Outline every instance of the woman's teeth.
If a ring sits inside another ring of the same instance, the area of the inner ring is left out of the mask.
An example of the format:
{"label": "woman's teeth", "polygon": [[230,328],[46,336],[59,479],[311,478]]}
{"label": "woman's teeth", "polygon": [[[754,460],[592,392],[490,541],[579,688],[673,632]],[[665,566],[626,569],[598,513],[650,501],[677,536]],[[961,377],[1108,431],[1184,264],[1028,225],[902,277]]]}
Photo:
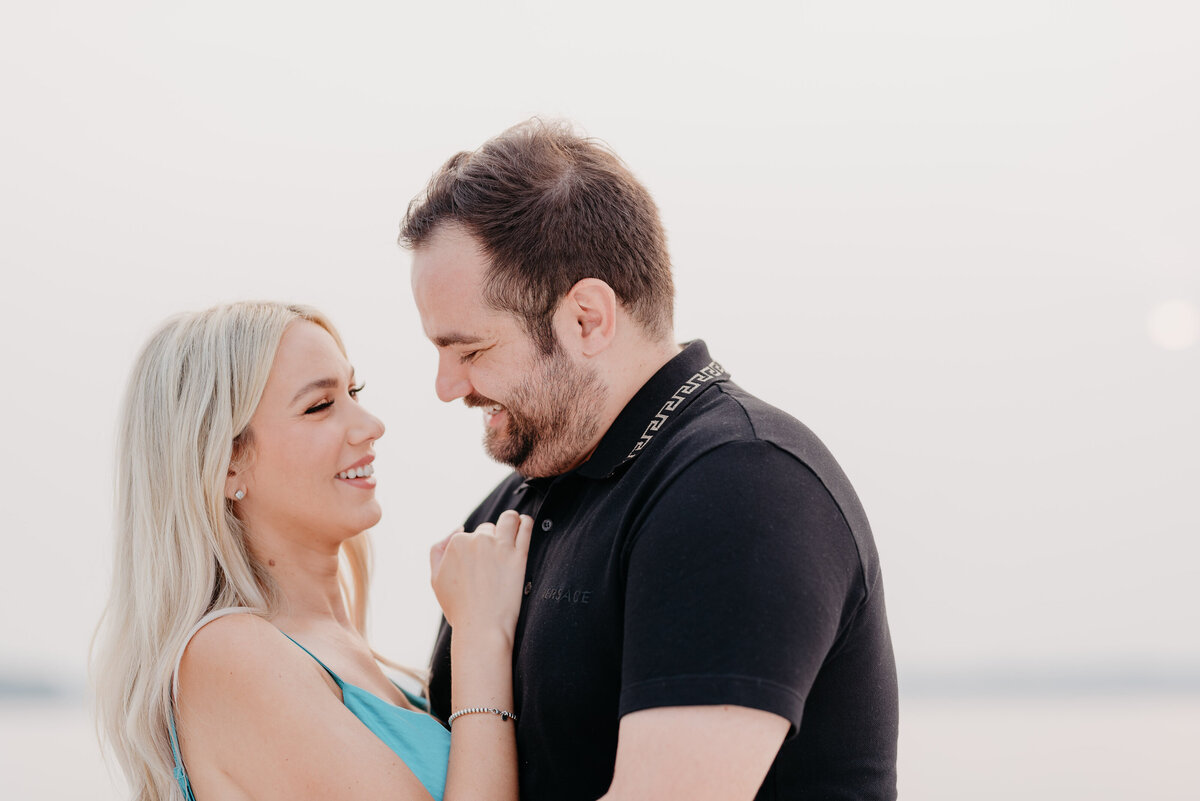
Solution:
{"label": "woman's teeth", "polygon": [[368,464],[363,466],[337,474],[337,478],[342,479],[350,479],[367,477],[373,475],[374,469],[372,464]]}

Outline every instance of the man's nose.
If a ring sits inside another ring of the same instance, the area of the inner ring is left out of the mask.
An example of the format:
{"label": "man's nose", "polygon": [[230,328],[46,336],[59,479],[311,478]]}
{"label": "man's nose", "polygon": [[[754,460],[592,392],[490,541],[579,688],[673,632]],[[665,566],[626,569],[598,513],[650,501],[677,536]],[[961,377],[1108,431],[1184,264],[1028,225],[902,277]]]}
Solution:
{"label": "man's nose", "polygon": [[469,395],[472,391],[472,386],[467,376],[467,371],[454,353],[444,353],[439,356],[438,371],[435,382],[436,395],[444,402],[449,402]]}

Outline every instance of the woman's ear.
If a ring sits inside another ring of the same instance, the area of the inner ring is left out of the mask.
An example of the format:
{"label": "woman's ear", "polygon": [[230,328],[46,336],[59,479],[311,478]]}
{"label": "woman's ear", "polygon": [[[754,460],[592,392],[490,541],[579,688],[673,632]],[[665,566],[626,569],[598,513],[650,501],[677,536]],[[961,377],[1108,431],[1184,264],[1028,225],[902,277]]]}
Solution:
{"label": "woman's ear", "polygon": [[233,468],[231,465],[226,478],[224,489],[224,496],[230,500],[239,501],[243,499],[246,493],[245,482],[242,472]]}
{"label": "woman's ear", "polygon": [[231,469],[228,474],[225,484],[224,491],[224,495],[228,500],[239,501],[245,497],[246,492],[242,478],[238,472]]}
{"label": "woman's ear", "polygon": [[249,446],[247,432],[234,441],[233,453],[228,469],[224,489],[224,494],[227,499],[239,501],[247,494],[250,477],[250,469],[253,459],[253,450]]}
{"label": "woman's ear", "polygon": [[568,292],[560,305],[559,314],[565,324],[559,333],[568,337],[582,356],[594,356],[607,349],[615,337],[616,332],[618,301],[614,291],[605,281],[593,278],[579,280]]}

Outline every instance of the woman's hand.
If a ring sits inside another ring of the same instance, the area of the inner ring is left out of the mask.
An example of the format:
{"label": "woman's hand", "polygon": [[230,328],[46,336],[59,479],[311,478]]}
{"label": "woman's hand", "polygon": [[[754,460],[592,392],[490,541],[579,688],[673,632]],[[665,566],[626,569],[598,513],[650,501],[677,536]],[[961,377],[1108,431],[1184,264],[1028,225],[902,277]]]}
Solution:
{"label": "woman's hand", "polygon": [[495,524],[482,524],[472,534],[459,530],[433,546],[430,553],[432,586],[449,624],[458,632],[468,629],[481,631],[489,629],[500,631],[512,643],[525,580],[525,567],[533,526],[531,517],[509,510],[502,513]]}
{"label": "woman's hand", "polygon": [[[533,519],[511,510],[502,513],[495,523],[482,525],[473,533],[457,531],[431,549],[431,583],[452,630],[451,711],[473,708],[495,709],[520,714],[513,706],[512,655],[516,624],[522,600],[527,556],[533,528]],[[467,801],[484,798],[499,801],[518,801],[515,722],[493,714],[470,714],[457,719],[453,728],[445,794],[446,801]]]}

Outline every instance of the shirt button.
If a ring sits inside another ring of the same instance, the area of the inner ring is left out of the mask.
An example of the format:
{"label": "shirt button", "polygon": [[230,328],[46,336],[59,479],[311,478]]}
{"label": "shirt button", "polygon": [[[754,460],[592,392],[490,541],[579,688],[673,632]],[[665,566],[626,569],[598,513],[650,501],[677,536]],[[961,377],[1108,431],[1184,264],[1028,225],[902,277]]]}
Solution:
{"label": "shirt button", "polygon": [[524,595],[529,595],[532,590],[532,581],[527,581],[524,587]]}
{"label": "shirt button", "polygon": [[552,527],[552,521],[549,519],[544,519],[542,522],[541,527],[543,531],[549,531]]}

